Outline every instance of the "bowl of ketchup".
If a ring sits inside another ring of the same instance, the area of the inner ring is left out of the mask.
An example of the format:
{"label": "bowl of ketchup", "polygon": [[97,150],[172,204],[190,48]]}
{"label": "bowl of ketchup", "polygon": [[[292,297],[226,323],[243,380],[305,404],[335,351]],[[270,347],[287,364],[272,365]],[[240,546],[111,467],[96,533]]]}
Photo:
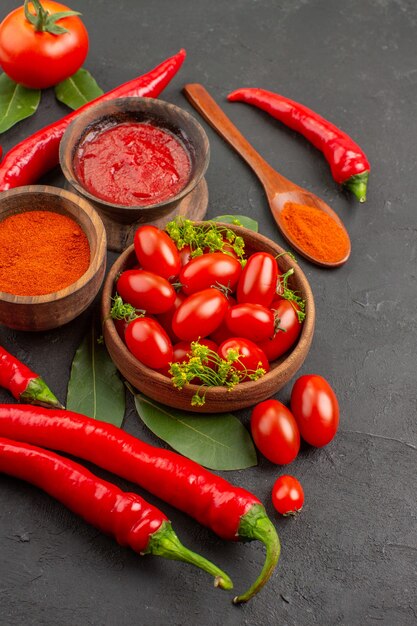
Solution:
{"label": "bowl of ketchup", "polygon": [[177,106],[158,99],[131,97],[112,100],[92,106],[83,112],[68,126],[60,145],[60,161],[62,170],[71,188],[89,200],[102,216],[106,227],[113,231],[119,228],[125,235],[131,224],[135,229],[138,223],[156,221],[166,215],[175,214],[175,209],[187,196],[193,192],[204,176],[209,160],[209,144],[207,136],[201,125],[191,114]]}

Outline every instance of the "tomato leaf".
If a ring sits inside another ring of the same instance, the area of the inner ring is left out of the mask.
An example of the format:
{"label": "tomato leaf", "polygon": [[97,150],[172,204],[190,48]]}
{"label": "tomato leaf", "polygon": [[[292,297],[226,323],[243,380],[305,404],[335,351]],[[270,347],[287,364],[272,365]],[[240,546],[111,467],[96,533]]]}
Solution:
{"label": "tomato leaf", "polygon": [[213,221],[226,222],[224,223],[236,224],[236,220],[238,220],[238,224],[246,228],[255,232],[258,232],[258,222],[251,218],[246,216],[240,215],[223,215],[212,218]]}
{"label": "tomato leaf", "polygon": [[11,79],[3,72],[0,76],[0,133],[5,132],[18,122],[33,115],[37,111],[41,96],[41,90],[37,89],[30,89],[18,84]]}
{"label": "tomato leaf", "polygon": [[257,455],[251,437],[240,421],[233,414],[212,414],[200,415],[171,408],[161,404],[137,392],[135,396],[135,404],[138,415],[150,430],[178,452],[210,469],[219,470],[237,470],[257,465]]}
{"label": "tomato leaf", "polygon": [[55,86],[55,94],[57,99],[69,107],[75,110],[98,97],[104,93],[90,73],[86,69],[81,68],[73,75]]}
{"label": "tomato leaf", "polygon": [[68,387],[66,406],[68,410],[78,412],[93,418],[108,422],[118,426],[122,424],[125,411],[125,388],[111,359],[104,344],[98,342],[98,330],[94,324],[90,331],[84,338],[78,348],[73,359]]}

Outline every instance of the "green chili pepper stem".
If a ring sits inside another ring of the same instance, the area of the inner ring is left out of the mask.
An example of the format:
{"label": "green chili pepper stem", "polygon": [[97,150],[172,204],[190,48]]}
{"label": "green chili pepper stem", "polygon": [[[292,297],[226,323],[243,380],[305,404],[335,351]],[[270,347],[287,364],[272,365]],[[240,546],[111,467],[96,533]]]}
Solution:
{"label": "green chili pepper stem", "polygon": [[261,505],[254,505],[241,519],[238,532],[239,537],[244,540],[252,540],[257,539],[264,543],[266,550],[266,556],[263,568],[259,576],[255,582],[245,593],[235,597],[233,601],[236,604],[246,602],[261,590],[272,574],[278,562],[281,550],[279,538],[277,533],[263,506]]}
{"label": "green chili pepper stem", "polygon": [[169,559],[183,561],[194,565],[214,576],[214,586],[222,589],[229,590],[233,588],[233,583],[228,575],[215,565],[200,555],[193,552],[181,544],[176,534],[172,528],[170,522],[163,522],[160,528],[151,536],[148,548],[145,553],[164,557]]}
{"label": "green chili pepper stem", "polygon": [[366,201],[367,185],[369,177],[369,171],[365,171],[365,172],[352,176],[347,180],[343,184],[343,186],[350,190],[354,194],[358,200],[362,203]]}
{"label": "green chili pepper stem", "polygon": [[20,396],[21,401],[46,407],[58,408],[62,409],[65,408],[58,400],[48,387],[41,377],[37,377],[30,380],[24,392]]}

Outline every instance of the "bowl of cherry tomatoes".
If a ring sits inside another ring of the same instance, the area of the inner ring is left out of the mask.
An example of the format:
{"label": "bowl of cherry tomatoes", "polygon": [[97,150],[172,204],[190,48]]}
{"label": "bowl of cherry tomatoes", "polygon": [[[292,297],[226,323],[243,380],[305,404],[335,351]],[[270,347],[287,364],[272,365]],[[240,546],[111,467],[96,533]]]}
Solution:
{"label": "bowl of cherry tomatoes", "polygon": [[151,225],[143,225],[136,231],[134,243],[121,254],[111,268],[105,280],[102,297],[103,336],[111,358],[127,381],[148,397],[172,407],[195,412],[218,413],[246,408],[272,396],[292,378],[304,362],[312,342],[315,319],[314,299],[308,280],[292,256],[271,240],[242,226],[216,222],[192,222],[188,220],[173,220],[163,231]]}

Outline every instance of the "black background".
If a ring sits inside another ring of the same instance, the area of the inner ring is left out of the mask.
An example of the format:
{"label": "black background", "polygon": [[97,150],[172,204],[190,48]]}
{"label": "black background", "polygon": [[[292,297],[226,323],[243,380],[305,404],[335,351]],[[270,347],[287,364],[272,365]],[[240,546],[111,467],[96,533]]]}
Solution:
{"label": "black background", "polygon": [[[417,623],[416,540],[416,270],[417,6],[413,0],[288,0],[188,1],[75,0],[70,7],[81,11],[90,35],[90,49],[86,64],[104,91],[145,72],[184,46],[188,55],[182,69],[160,97],[194,112],[180,91],[186,82],[202,82],[262,155],[284,175],[322,197],[343,218],[352,239],[352,257],[342,269],[325,271],[299,259],[312,287],[317,307],[317,324],[312,348],[301,372],[325,375],[338,394],[342,420],[336,440],[320,451],[305,447],[290,468],[278,468],[261,457],[256,468],[226,474],[228,479],[255,492],[263,500],[284,544],[280,564],[266,588],[246,606],[233,607],[231,594],[213,589],[208,576],[186,565],[150,557],[141,558],[91,528],[41,492],[14,479],[0,476],[0,625],[202,624],[361,625],[409,625]],[[372,165],[367,204],[361,205],[338,188],[322,155],[299,136],[255,108],[225,102],[226,93],[240,86],[257,86],[276,91],[310,106],[348,132],[364,148]],[[247,214],[259,221],[260,232],[284,245],[272,219],[260,184],[242,160],[203,122],[211,142],[211,162],[206,176],[210,193],[208,217],[226,213]],[[71,362],[77,345],[90,327],[93,307],[62,329],[36,334],[0,329],[0,343],[42,375],[61,400],[65,400]],[[236,591],[242,592],[257,576],[265,555],[261,543],[229,544],[166,504],[147,496],[169,515],[183,542],[221,565],[234,579]],[[297,519],[278,519],[269,500],[274,478],[288,470],[300,479],[307,495],[304,510]],[[53,90],[46,90],[37,113],[0,137],[4,151],[37,129],[67,113],[67,109],[55,101]],[[139,421],[129,397],[125,428],[151,442],[158,441]],[[58,170],[41,181],[63,187],[63,178]],[[17,6],[14,0],[1,1],[1,17]],[[290,384],[276,396],[286,403],[291,389]],[[11,402],[10,394],[0,389],[0,402]],[[238,415],[248,425],[249,410]],[[136,489],[118,480],[120,486]]]}

